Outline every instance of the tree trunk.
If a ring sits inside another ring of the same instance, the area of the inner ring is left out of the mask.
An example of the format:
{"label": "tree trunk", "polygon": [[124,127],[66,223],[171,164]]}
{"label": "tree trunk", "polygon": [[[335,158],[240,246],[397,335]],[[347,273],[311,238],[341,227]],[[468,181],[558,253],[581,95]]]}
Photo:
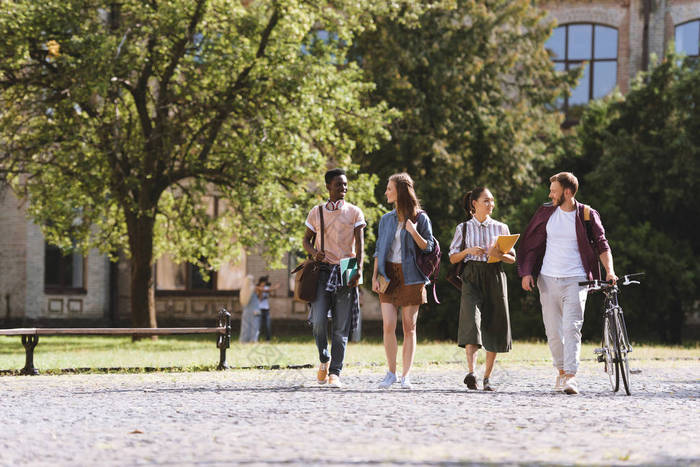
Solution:
{"label": "tree trunk", "polygon": [[127,220],[130,247],[131,251],[131,306],[132,326],[157,328],[155,305],[153,269],[152,267],[153,247],[154,219],[134,216],[132,220]]}

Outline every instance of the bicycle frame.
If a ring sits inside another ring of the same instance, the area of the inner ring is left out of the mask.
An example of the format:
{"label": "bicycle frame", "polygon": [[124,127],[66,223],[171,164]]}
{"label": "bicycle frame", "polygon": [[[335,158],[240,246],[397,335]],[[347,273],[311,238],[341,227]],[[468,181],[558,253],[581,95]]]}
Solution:
{"label": "bicycle frame", "polygon": [[[605,363],[605,371],[608,375],[614,392],[619,391],[619,380],[622,375],[625,392],[630,396],[630,371],[628,359],[628,355],[632,350],[628,335],[623,311],[618,301],[618,294],[619,290],[617,284],[605,281],[596,280],[592,281],[579,282],[579,286],[587,286],[592,291],[600,291],[604,292],[603,311],[603,330],[602,347],[594,351],[599,354],[598,361]],[[630,277],[637,276],[645,273],[624,275],[621,285],[639,284],[639,281],[631,281]]]}
{"label": "bicycle frame", "polygon": [[616,329],[619,334],[621,343],[624,345],[624,349],[627,353],[633,350],[629,341],[623,310],[618,301],[618,286],[614,286],[604,290],[605,297],[603,306],[605,315],[614,323],[616,322],[615,318],[617,317],[620,321],[620,329]]}

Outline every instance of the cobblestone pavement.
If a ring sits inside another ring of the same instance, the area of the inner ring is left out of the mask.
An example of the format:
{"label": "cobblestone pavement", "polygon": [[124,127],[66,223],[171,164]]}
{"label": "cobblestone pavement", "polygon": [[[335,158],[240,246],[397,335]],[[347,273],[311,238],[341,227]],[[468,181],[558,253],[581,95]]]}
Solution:
{"label": "cobblestone pavement", "polygon": [[552,392],[553,369],[545,364],[525,366],[499,365],[491,378],[499,392],[467,391],[461,381],[465,373],[458,364],[415,367],[413,391],[401,390],[397,384],[389,390],[374,389],[386,370],[348,365],[343,375],[344,389],[321,388],[315,384],[315,369],[291,370],[233,370],[218,372],[137,374],[104,374],[0,378],[0,465],[138,465],[308,464],[503,464],[700,465],[699,421],[700,361],[632,362],[642,372],[633,376],[633,396],[613,395],[600,365],[584,361],[578,377],[583,394],[574,397]]}

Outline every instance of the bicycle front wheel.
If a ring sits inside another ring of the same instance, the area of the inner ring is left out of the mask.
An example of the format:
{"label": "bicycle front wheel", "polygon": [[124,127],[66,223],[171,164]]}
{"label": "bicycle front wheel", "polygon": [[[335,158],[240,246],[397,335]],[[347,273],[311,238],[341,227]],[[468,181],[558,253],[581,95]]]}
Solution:
{"label": "bicycle front wheel", "polygon": [[609,378],[612,390],[616,393],[619,389],[619,370],[616,362],[617,362],[616,344],[617,340],[616,327],[608,315],[604,318],[603,329],[602,349],[604,357],[605,371]]}
{"label": "bicycle front wheel", "polygon": [[625,337],[627,334],[621,309],[617,309],[614,314],[615,320],[615,325],[617,337],[618,359],[620,372],[622,377],[623,384],[627,395],[631,395],[630,386],[630,372],[628,358],[628,352],[629,348]]}

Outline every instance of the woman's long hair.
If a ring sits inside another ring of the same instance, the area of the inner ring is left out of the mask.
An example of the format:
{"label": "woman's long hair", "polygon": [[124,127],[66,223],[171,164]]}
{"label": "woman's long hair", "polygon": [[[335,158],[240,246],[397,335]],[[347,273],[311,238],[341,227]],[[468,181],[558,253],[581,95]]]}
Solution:
{"label": "woman's long hair", "polygon": [[421,207],[418,199],[415,193],[414,183],[411,177],[406,173],[399,173],[393,175],[389,178],[389,182],[393,182],[397,192],[397,197],[395,205],[399,218],[403,220],[408,219],[415,220]]}
{"label": "woman's long hair", "polygon": [[463,198],[462,202],[463,208],[466,214],[466,219],[469,220],[474,216],[475,210],[473,206],[473,201],[478,200],[481,195],[488,187],[478,187],[466,193]]}

